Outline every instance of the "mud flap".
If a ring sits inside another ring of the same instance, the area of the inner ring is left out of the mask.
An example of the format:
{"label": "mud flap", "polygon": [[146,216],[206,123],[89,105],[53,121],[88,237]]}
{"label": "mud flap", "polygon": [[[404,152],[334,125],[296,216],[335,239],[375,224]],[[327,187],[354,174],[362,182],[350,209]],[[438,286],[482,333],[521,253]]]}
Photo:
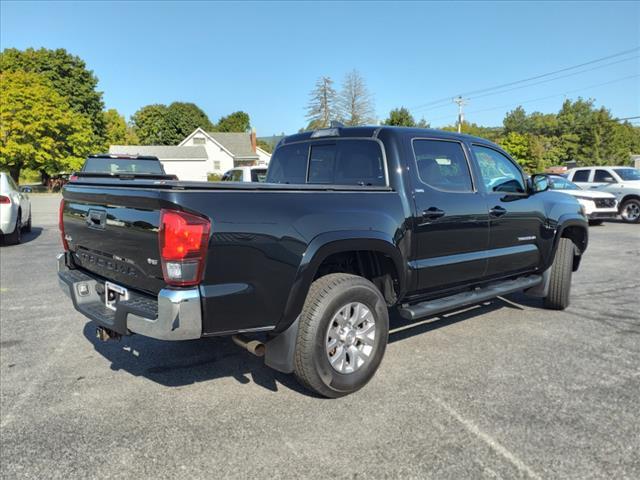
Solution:
{"label": "mud flap", "polygon": [[295,321],[283,332],[265,343],[265,364],[275,370],[288,374],[294,372],[294,355],[298,331],[299,317],[297,317]]}

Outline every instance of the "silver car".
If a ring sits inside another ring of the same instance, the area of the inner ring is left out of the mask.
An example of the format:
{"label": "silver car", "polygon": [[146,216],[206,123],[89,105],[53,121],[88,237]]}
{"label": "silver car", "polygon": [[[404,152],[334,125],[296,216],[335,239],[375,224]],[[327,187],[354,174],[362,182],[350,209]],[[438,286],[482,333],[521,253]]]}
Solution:
{"label": "silver car", "polygon": [[31,207],[29,198],[27,194],[29,190],[28,187],[21,190],[16,184],[9,174],[0,171],[0,234],[5,242],[9,244],[15,244],[20,243],[22,231],[31,232]]}

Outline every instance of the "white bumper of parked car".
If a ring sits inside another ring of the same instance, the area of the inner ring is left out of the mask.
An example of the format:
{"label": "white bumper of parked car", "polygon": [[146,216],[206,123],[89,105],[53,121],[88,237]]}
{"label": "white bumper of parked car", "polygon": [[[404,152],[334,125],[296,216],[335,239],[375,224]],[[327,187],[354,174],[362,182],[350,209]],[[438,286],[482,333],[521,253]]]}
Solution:
{"label": "white bumper of parked car", "polygon": [[617,202],[614,207],[600,208],[596,206],[595,200],[581,198],[577,198],[578,202],[582,205],[588,218],[592,219],[599,218],[614,218],[618,215]]}

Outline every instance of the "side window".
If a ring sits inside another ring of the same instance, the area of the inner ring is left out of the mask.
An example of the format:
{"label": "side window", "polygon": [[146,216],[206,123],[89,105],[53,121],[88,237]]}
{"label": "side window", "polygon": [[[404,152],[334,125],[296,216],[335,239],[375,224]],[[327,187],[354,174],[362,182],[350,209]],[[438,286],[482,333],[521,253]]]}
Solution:
{"label": "side window", "polygon": [[615,179],[613,178],[612,174],[605,170],[599,169],[598,168],[595,172],[593,182],[606,183],[615,183]]}
{"label": "side window", "polygon": [[440,190],[456,192],[473,192],[471,177],[467,161],[461,144],[453,141],[414,139],[413,144],[418,176],[423,183]]}
{"label": "side window", "polygon": [[572,179],[573,182],[588,182],[589,178],[590,170],[578,170],[574,172]]}
{"label": "side window", "polygon": [[231,181],[238,182],[242,182],[243,180],[243,171],[241,170],[233,170],[231,176]]}
{"label": "side window", "polygon": [[276,149],[270,162],[267,175],[267,182],[286,184],[304,184],[306,180],[307,160],[309,145],[305,143],[303,144],[296,144],[284,145]]}
{"label": "side window", "polygon": [[525,185],[522,173],[516,165],[504,155],[497,151],[490,148],[478,145],[471,146],[478,162],[484,184],[487,190],[491,192],[500,192],[525,193]]}

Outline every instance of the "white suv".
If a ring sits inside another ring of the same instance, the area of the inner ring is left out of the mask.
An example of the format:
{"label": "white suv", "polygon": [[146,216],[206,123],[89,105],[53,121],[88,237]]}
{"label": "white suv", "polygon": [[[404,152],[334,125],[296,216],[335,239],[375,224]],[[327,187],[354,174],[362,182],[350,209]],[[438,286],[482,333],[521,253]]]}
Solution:
{"label": "white suv", "polygon": [[570,170],[567,174],[567,179],[585,189],[596,189],[614,194],[618,201],[620,215],[626,222],[633,223],[640,223],[640,170],[632,167],[614,167],[603,166],[599,167],[581,167]]}

